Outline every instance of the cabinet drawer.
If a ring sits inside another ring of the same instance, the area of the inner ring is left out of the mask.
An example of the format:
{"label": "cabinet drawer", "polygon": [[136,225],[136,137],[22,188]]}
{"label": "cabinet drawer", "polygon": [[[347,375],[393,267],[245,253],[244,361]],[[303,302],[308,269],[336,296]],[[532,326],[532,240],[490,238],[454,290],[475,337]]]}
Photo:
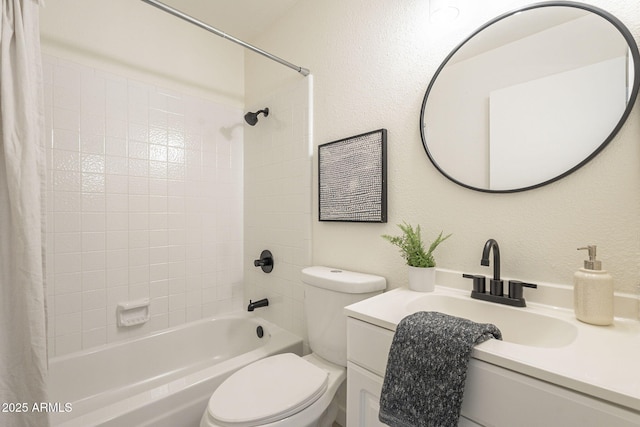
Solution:
{"label": "cabinet drawer", "polygon": [[384,377],[388,355],[394,334],[393,331],[378,327],[362,321],[351,318],[348,318],[347,327],[347,338],[348,342],[347,355],[348,360],[371,371],[376,374]]}

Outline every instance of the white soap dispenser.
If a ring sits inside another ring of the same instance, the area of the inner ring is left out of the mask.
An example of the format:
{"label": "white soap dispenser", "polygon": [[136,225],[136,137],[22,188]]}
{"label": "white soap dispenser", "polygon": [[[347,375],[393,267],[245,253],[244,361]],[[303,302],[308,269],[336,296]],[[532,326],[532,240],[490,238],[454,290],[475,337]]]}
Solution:
{"label": "white soap dispenser", "polygon": [[600,261],[596,260],[596,245],[590,245],[586,247],[578,248],[578,250],[588,250],[589,259],[584,261],[584,267],[575,272],[574,277],[574,307],[576,318],[581,321],[596,325],[609,325],[613,323],[613,280],[606,270],[602,270]]}

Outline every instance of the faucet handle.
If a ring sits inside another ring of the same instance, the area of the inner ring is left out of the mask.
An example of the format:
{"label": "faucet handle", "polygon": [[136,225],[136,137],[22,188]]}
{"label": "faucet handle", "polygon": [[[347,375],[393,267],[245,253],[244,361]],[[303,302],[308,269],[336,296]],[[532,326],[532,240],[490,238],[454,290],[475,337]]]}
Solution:
{"label": "faucet handle", "polygon": [[523,298],[523,287],[537,288],[537,285],[535,284],[528,283],[517,280],[509,280],[509,298],[513,299],[522,300]]}
{"label": "faucet handle", "polygon": [[464,273],[463,276],[464,278],[468,278],[473,280],[473,292],[481,293],[485,293],[486,280],[485,276],[468,274]]}

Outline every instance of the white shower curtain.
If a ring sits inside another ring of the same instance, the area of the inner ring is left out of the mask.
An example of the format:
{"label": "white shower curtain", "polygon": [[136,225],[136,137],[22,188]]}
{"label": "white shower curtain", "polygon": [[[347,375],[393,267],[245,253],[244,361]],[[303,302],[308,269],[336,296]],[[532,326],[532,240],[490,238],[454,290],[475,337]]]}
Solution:
{"label": "white shower curtain", "polygon": [[47,426],[49,417],[39,404],[47,402],[46,387],[47,359],[44,272],[44,216],[45,162],[43,88],[39,34],[39,2],[35,0],[2,0],[2,15],[0,23],[0,406],[0,425],[4,427],[25,426]]}

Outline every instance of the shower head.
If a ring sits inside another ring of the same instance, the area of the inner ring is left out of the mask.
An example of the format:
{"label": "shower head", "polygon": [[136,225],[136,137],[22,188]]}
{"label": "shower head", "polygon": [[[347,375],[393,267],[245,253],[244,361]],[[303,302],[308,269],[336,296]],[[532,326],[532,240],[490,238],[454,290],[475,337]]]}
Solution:
{"label": "shower head", "polygon": [[247,123],[252,126],[254,126],[258,121],[258,116],[261,112],[266,118],[269,114],[269,108],[265,108],[263,109],[258,111],[254,113],[255,112],[249,112],[245,114],[244,118]]}

